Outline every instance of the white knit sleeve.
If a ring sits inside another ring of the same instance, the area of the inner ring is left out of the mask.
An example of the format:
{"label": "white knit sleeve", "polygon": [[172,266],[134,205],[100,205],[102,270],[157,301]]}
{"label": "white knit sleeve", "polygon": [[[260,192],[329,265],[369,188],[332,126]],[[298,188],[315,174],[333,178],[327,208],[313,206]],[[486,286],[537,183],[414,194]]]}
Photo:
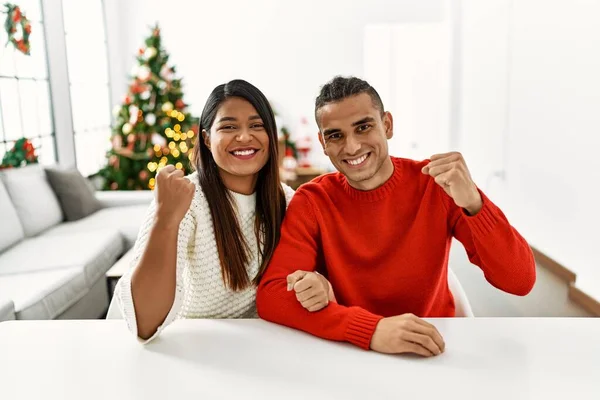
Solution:
{"label": "white knit sleeve", "polygon": [[[137,337],[137,323],[131,290],[131,279],[133,272],[137,266],[146,248],[149,237],[154,224],[156,209],[156,202],[153,200],[149,208],[145,219],[140,229],[134,248],[134,253],[129,269],[118,282],[115,291],[114,296],[117,302],[121,314],[126,321],[129,330]],[[138,337],[139,341],[144,344],[149,342],[159,335],[164,328],[174,321],[181,308],[185,288],[184,288],[182,276],[184,269],[188,268],[190,263],[190,254],[193,254],[194,242],[196,225],[194,217],[190,209],[186,214],[179,227],[177,250],[176,281],[176,290],[173,304],[163,323],[159,326],[156,332],[147,340]]]}
{"label": "white knit sleeve", "polygon": [[295,192],[291,187],[284,183],[281,183],[285,195],[286,201],[286,207],[290,205],[289,204],[291,200],[295,193]]}

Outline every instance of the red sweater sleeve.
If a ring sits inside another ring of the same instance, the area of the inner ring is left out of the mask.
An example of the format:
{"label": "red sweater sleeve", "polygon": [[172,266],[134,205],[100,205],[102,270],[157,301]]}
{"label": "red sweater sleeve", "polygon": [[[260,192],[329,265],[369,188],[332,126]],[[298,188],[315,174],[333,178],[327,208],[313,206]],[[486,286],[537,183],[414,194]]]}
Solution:
{"label": "red sweater sleeve", "polygon": [[451,198],[440,189],[441,195],[445,197],[445,203],[448,210],[453,235],[464,245],[470,261],[481,268],[487,280],[494,286],[499,289],[512,294],[523,296],[529,293],[533,287],[536,279],[536,271],[534,257],[531,249],[525,240],[509,222],[503,213],[483,192],[479,191],[483,201],[483,207],[476,215],[470,216],[462,209],[457,206]]}
{"label": "red sweater sleeve", "polygon": [[371,338],[379,321],[382,317],[371,313],[359,307],[347,307],[331,302],[324,309],[312,313],[303,308],[296,298],[294,291],[287,291],[287,276],[297,270],[315,271],[319,265],[321,248],[318,223],[311,203],[307,196],[300,191],[295,194],[289,205],[282,228],[280,241],[258,288],[256,302],[259,316],[266,320],[301,330],[325,339],[349,342],[364,349],[369,349]]}

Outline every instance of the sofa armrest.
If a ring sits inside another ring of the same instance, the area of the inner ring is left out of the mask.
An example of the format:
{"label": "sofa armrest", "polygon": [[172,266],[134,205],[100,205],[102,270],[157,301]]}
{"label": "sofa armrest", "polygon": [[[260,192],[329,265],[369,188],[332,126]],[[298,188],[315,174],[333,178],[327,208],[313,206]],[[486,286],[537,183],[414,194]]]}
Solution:
{"label": "sofa armrest", "polygon": [[103,208],[114,207],[138,205],[149,205],[154,197],[154,192],[150,190],[140,190],[138,191],[99,191],[95,192],[95,196]]}
{"label": "sofa armrest", "polygon": [[14,304],[13,304],[12,300],[4,299],[5,298],[1,299],[0,300],[0,322],[10,320],[12,320],[16,319],[15,314]]}

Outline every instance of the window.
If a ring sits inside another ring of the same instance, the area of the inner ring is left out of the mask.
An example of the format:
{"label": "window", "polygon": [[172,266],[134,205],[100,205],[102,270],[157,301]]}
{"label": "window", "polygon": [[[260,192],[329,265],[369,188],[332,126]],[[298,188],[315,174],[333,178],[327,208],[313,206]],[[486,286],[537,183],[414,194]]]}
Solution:
{"label": "window", "polygon": [[[19,7],[31,22],[32,32],[30,37],[31,49],[31,54],[27,56],[18,51],[11,45],[5,46],[7,42],[7,36],[4,28],[0,26],[0,161],[6,151],[11,149],[15,141],[23,137],[31,139],[39,157],[40,162],[44,164],[54,164],[56,160],[55,138],[50,97],[47,62],[46,44],[44,36],[44,25],[42,20],[41,5],[39,0],[19,0]],[[3,22],[6,15],[1,13],[0,17]]]}
{"label": "window", "polygon": [[85,177],[94,174],[106,164],[106,151],[110,148],[111,120],[106,38],[102,5],[102,0],[63,0],[63,8],[65,33],[73,125],[77,167]]}

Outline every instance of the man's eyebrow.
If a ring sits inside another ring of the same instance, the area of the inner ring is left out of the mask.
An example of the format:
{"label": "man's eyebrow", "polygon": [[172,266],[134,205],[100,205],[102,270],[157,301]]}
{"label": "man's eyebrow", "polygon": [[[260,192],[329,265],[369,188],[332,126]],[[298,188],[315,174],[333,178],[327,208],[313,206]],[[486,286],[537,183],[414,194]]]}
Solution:
{"label": "man's eyebrow", "polygon": [[[375,119],[372,117],[365,117],[360,120],[353,123],[352,124],[353,127],[361,125],[370,122],[375,122]],[[327,129],[322,132],[323,137],[324,136],[328,136],[332,134],[341,132],[341,129],[337,128],[330,128],[332,129]]]}
{"label": "man's eyebrow", "polygon": [[352,126],[356,126],[361,125],[368,122],[375,122],[375,119],[371,117],[366,117],[358,121],[353,123]]}

